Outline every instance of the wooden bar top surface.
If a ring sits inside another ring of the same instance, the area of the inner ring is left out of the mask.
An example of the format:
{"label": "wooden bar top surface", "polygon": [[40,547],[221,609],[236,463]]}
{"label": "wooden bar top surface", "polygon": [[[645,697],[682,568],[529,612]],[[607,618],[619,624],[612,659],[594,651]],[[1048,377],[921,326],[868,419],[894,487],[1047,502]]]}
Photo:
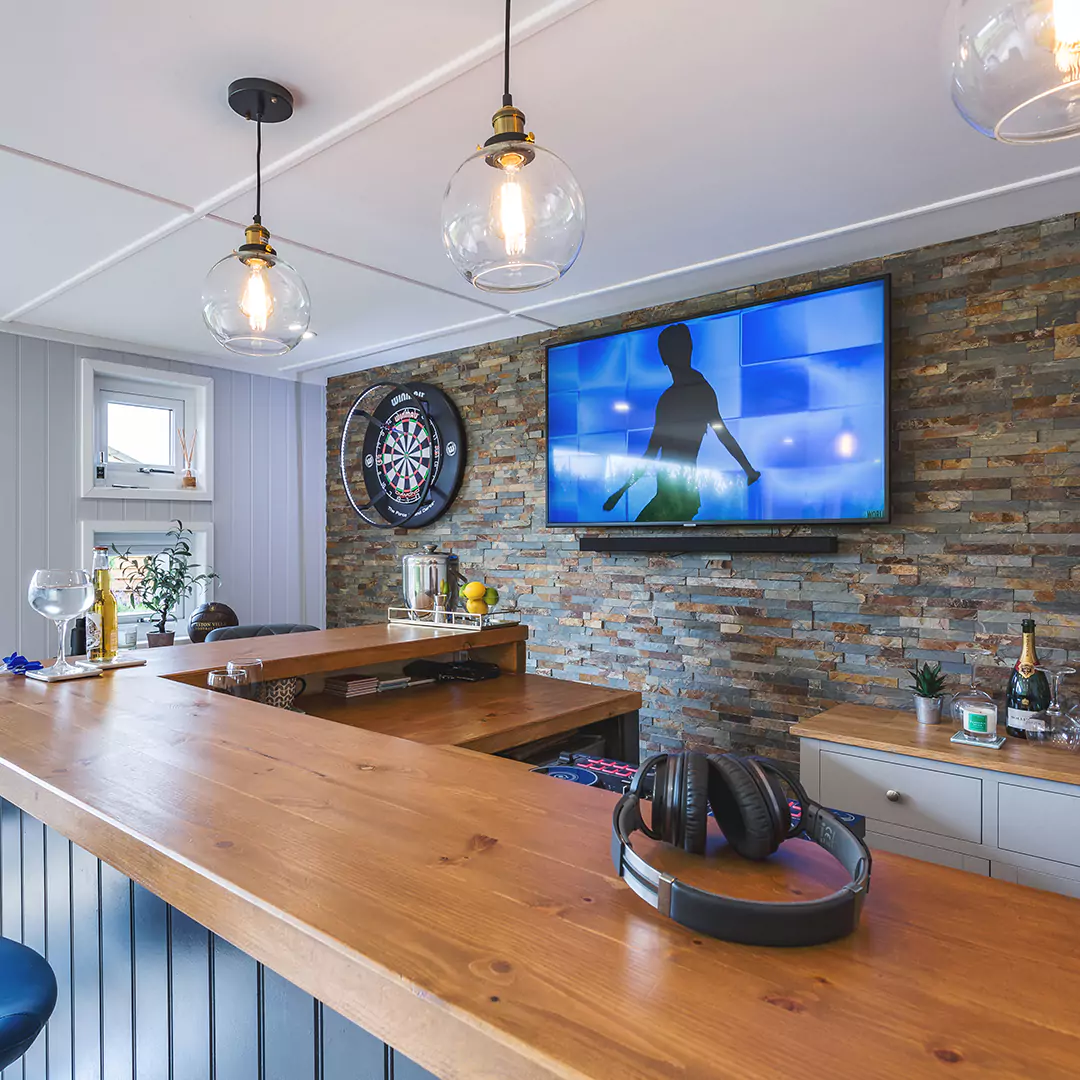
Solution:
{"label": "wooden bar top surface", "polygon": [[[1074,1078],[1080,1058],[1080,950],[1074,930],[1080,910],[1075,900],[887,854],[875,856],[872,887],[858,931],[846,940],[811,949],[780,950],[731,945],[693,934],[659,917],[613,876],[608,853],[613,795],[533,774],[519,764],[457,748],[436,747],[219,695],[157,674],[185,672],[193,662],[178,650],[143,667],[52,686],[10,676],[0,678],[0,793],[441,1077],[786,1080],[793,1075],[834,1079],[940,1076]],[[843,879],[828,855],[797,839],[764,865],[734,859],[718,841],[710,861],[660,852],[672,873],[743,896],[775,899],[821,895]],[[362,631],[330,631],[321,648],[352,656],[372,644]]]}
{"label": "wooden bar top surface", "polygon": [[[947,717],[939,725],[920,725],[912,712],[844,704],[792,726],[791,731],[797,736],[994,771],[1070,784],[1080,784],[1080,753],[1011,738],[998,750],[951,744],[950,739],[960,725]],[[999,732],[1005,731],[999,722]]]}

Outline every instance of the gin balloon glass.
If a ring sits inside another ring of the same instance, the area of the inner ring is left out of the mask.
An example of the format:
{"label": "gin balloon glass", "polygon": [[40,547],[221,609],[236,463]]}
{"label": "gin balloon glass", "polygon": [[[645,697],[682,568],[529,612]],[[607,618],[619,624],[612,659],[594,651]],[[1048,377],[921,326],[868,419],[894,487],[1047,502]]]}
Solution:
{"label": "gin balloon glass", "polygon": [[90,574],[85,570],[38,570],[32,576],[28,590],[28,601],[31,607],[41,615],[54,621],[59,633],[59,646],[55,662],[44,674],[54,677],[69,675],[85,674],[87,669],[67,661],[65,652],[69,626],[72,620],[85,613],[93,606],[95,591]]}
{"label": "gin balloon glass", "polygon": [[1063,707],[1060,687],[1063,678],[1076,672],[1076,668],[1061,664],[1047,664],[1039,667],[1047,676],[1051,689],[1051,701],[1046,709],[1034,715],[1031,719],[1027,734],[1029,740],[1076,751],[1080,750],[1080,718],[1066,712]]}

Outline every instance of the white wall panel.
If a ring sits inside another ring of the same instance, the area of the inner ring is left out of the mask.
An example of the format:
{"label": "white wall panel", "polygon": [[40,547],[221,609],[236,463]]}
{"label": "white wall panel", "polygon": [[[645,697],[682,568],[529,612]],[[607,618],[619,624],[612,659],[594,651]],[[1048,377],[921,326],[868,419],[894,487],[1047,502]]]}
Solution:
{"label": "white wall panel", "polygon": [[[169,521],[214,522],[215,570],[223,577],[216,596],[236,609],[241,622],[294,621],[325,625],[325,408],[323,387],[0,332],[0,649],[4,655],[13,647],[30,656],[48,655],[55,647],[55,631],[25,603],[28,580],[35,568],[85,565],[88,557],[78,551],[79,520]],[[147,367],[210,376],[214,379],[215,497],[213,502],[83,499],[77,496],[77,396],[79,361],[84,356]]]}

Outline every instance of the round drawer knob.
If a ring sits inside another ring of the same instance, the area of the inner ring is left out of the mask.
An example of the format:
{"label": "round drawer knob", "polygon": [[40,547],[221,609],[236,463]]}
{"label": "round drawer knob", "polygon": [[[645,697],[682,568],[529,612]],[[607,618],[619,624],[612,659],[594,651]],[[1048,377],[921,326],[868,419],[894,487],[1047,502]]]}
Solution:
{"label": "round drawer knob", "polygon": [[896,803],[900,801],[901,797],[900,793],[892,789],[888,789],[885,794],[888,801]]}

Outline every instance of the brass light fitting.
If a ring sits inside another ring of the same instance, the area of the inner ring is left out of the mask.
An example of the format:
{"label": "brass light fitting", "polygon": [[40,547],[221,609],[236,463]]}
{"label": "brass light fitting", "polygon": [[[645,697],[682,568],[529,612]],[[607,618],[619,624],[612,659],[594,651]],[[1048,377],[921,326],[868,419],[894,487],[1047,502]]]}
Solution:
{"label": "brass light fitting", "polygon": [[276,257],[276,251],[269,245],[270,233],[259,221],[254,221],[245,228],[245,242],[238,250],[241,260],[247,264],[254,260],[262,261],[264,257]]}
{"label": "brass light fitting", "polygon": [[[492,118],[494,133],[483,146],[494,148],[484,158],[490,166],[506,170],[516,170],[530,163],[535,158],[535,152],[526,144],[534,142],[535,138],[532,132],[525,133],[525,116],[523,112],[511,104],[505,104],[495,112]],[[502,145],[509,143],[516,144],[504,149],[497,149]]]}

